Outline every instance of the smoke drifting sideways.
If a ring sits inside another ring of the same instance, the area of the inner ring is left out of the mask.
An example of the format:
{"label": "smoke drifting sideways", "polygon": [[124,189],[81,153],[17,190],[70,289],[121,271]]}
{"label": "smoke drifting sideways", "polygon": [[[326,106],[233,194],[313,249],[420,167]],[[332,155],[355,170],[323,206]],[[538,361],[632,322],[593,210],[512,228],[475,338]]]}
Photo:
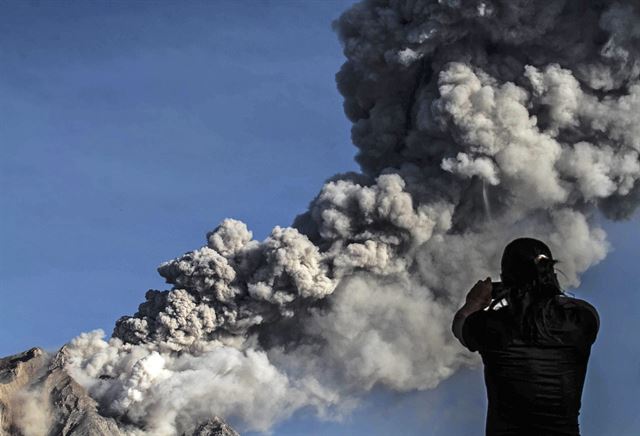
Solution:
{"label": "smoke drifting sideways", "polygon": [[580,274],[604,258],[609,248],[604,231],[594,222],[597,211],[614,220],[629,217],[640,202],[640,3],[632,1],[470,1],[370,0],[355,5],[333,23],[348,58],[336,76],[362,172],[335,175],[328,180],[307,211],[295,218],[291,227],[276,227],[264,241],[256,241],[244,223],[228,218],[207,235],[206,245],[160,265],[159,272],[172,288],[164,291],[150,290],[136,314],[118,319],[112,337],[106,341],[100,331],[80,335],[66,346],[69,371],[130,434],[174,435],[189,431],[200,421],[216,414],[241,423],[241,429],[266,431],[301,408],[314,408],[322,418],[336,418],[349,413],[374,385],[400,391],[432,388],[463,366],[477,362],[454,341],[449,325],[468,288],[479,278],[498,277],[499,256],[507,241],[525,235],[546,240],[559,260],[564,287],[578,287]]}

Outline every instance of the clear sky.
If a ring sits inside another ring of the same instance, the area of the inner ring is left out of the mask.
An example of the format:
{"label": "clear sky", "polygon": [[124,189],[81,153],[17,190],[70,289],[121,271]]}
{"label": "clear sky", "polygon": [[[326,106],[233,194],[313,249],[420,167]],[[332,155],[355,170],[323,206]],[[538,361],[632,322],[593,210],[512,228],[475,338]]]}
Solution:
{"label": "clear sky", "polygon": [[[110,332],[117,317],[134,312],[148,288],[166,288],[155,270],[159,263],[202,245],[206,233],[227,216],[244,220],[259,240],[265,237],[274,225],[288,225],[313,197],[328,176],[356,168],[347,122],[333,78],[343,60],[340,46],[330,24],[352,1],[252,1],[221,2],[1,2],[0,7],[0,245],[0,355],[11,354],[37,345],[53,350],[80,332],[100,328]],[[600,311],[603,328],[593,349],[584,396],[582,426],[584,436],[639,435],[640,343],[635,337],[640,328],[639,220],[637,216],[626,223],[603,223],[614,249],[607,259],[586,273],[576,295],[592,302]],[[304,411],[274,430],[277,435],[483,435],[485,402],[481,371],[474,369],[461,372],[432,391],[399,395],[377,390],[346,423],[321,423]]]}

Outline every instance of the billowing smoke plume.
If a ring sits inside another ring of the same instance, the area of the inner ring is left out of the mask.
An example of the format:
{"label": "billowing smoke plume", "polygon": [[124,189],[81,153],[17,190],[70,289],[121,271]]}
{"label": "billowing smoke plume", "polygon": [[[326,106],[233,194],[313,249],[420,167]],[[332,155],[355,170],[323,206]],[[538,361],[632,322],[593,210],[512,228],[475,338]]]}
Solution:
{"label": "billowing smoke plume", "polygon": [[471,284],[489,274],[497,279],[501,250],[510,239],[526,235],[546,240],[559,260],[564,286],[578,286],[580,273],[604,258],[608,249],[605,232],[592,222],[595,211],[616,219],[630,216],[640,201],[640,6],[639,2],[498,0],[492,1],[371,0],[355,5],[334,23],[347,59],[337,77],[362,172],[337,175],[328,180],[307,211],[296,218],[292,227],[276,227],[264,241],[256,241],[244,223],[229,218],[208,234],[205,245],[158,267],[171,289],[148,292],[136,315],[120,318],[109,341],[102,340],[100,332],[82,335],[68,344],[69,369],[100,403],[104,412],[115,417],[134,434],[172,435],[188,431],[198,420],[217,414],[243,423],[244,428],[266,430],[301,407],[312,406],[325,417],[347,413],[361,395],[376,385],[402,391],[431,388],[474,359],[452,339],[449,322]]}

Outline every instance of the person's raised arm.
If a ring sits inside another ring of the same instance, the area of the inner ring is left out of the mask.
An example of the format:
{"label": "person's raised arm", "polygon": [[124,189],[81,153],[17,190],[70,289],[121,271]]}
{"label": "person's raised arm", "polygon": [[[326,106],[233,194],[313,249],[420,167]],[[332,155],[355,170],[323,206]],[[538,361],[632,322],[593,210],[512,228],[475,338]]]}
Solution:
{"label": "person's raised arm", "polygon": [[492,289],[491,278],[489,277],[483,281],[479,280],[471,289],[467,294],[465,304],[458,310],[453,319],[452,328],[454,336],[466,347],[467,347],[463,339],[462,331],[464,322],[467,317],[473,313],[484,309],[491,303],[491,293]]}

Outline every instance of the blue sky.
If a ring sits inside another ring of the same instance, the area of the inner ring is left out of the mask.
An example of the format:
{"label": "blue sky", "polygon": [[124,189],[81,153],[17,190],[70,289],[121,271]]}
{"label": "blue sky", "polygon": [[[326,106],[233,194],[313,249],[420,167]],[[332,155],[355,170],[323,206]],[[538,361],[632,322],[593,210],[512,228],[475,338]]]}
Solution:
{"label": "blue sky", "polygon": [[[330,24],[352,1],[323,1],[167,2],[2,2],[0,18],[0,130],[2,157],[0,161],[0,356],[38,345],[52,350],[82,331],[103,327],[108,333],[119,316],[134,312],[148,288],[165,288],[155,269],[159,263],[203,244],[205,234],[227,216],[243,220],[260,240],[276,225],[286,225],[305,208],[328,176],[355,168],[349,128],[333,78],[343,60],[340,46]],[[593,352],[583,398],[583,436],[632,435],[640,431],[636,397],[640,389],[640,342],[634,336],[640,329],[640,280],[636,265],[640,235],[637,217],[625,223],[603,223],[614,249],[606,260],[586,273],[576,295],[593,302],[601,313],[602,329]],[[431,391],[401,395],[378,391],[345,423],[320,423],[304,411],[274,430],[276,434],[289,435],[478,435],[483,434],[485,402],[480,370],[465,370]]]}

